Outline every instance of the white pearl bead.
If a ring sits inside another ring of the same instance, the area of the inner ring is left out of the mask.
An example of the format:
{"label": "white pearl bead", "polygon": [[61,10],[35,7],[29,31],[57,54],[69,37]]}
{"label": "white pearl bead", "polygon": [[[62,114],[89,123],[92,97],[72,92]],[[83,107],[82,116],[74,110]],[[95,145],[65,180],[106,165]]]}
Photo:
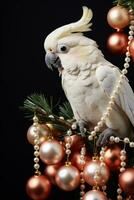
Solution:
{"label": "white pearl bead", "polygon": [[121,155],[126,155],[126,151],[125,150],[121,150]]}
{"label": "white pearl bead", "polygon": [[127,158],[125,157],[127,156],[123,155],[121,157],[120,155],[120,160],[123,161]]}
{"label": "white pearl bead", "polygon": [[129,46],[127,46],[127,51],[129,51]]}
{"label": "white pearl bead", "polygon": [[101,117],[101,121],[104,122],[105,122],[105,117],[103,117],[105,116]]}
{"label": "white pearl bead", "polygon": [[64,117],[62,116],[60,116],[59,119],[64,120]]}
{"label": "white pearl bead", "polygon": [[130,30],[134,30],[134,26],[132,24],[129,28]]}
{"label": "white pearl bead", "polygon": [[121,166],[124,167],[126,166],[126,163],[125,162],[121,162]]}
{"label": "white pearl bead", "polygon": [[108,108],[107,106],[107,111],[110,113],[112,110],[111,106],[109,106]]}
{"label": "white pearl bead", "polygon": [[98,126],[95,126],[94,129],[95,132],[99,132],[99,130],[100,130]]}
{"label": "white pearl bead", "polygon": [[125,63],[124,66],[125,68],[129,68],[130,64],[129,66],[129,63]]}
{"label": "white pearl bead", "polygon": [[128,71],[125,69],[123,69],[122,72],[123,74],[127,74]]}
{"label": "white pearl bead", "polygon": [[110,136],[110,141],[113,142],[114,142],[115,139],[114,136]]}
{"label": "white pearl bead", "polygon": [[67,135],[72,135],[72,131],[70,130],[68,130],[67,133]]}
{"label": "white pearl bead", "polygon": [[93,136],[91,135],[89,135],[88,138],[89,141],[92,141],[93,140]]}
{"label": "white pearl bead", "polygon": [[130,142],[129,146],[132,148],[134,148],[134,142]]}
{"label": "white pearl bead", "polygon": [[120,188],[118,188],[117,191],[118,194],[121,194],[122,193],[122,189]]}
{"label": "white pearl bead", "polygon": [[76,124],[72,124],[71,128],[74,130],[78,129],[77,128],[77,125]]}
{"label": "white pearl bead", "polygon": [[131,34],[129,37],[128,35],[128,39],[130,42],[133,38],[133,36]]}
{"label": "white pearl bead", "polygon": [[34,149],[37,150],[39,150],[39,146],[38,145],[34,145]]}
{"label": "white pearl bead", "polygon": [[67,155],[71,154],[71,150],[69,149],[68,149],[65,151]]}
{"label": "white pearl bead", "polygon": [[40,165],[36,163],[35,165],[34,163],[34,168],[37,169],[41,168],[40,167]]}
{"label": "white pearl bead", "polygon": [[101,121],[97,123],[98,127],[102,127],[104,123],[102,122],[104,121]]}
{"label": "white pearl bead", "polygon": [[121,142],[120,141],[120,138],[119,137],[115,137],[114,141],[117,143]]}
{"label": "white pearl bead", "polygon": [[34,156],[39,156],[39,152],[37,151],[35,151],[34,154]]}
{"label": "white pearl bead", "polygon": [[70,143],[66,143],[65,145],[67,149],[71,147]]}
{"label": "white pearl bead", "polygon": [[34,158],[34,162],[39,162],[39,158],[35,157],[37,158]]}
{"label": "white pearl bead", "polygon": [[92,137],[96,136],[96,132],[94,131],[92,131],[91,134]]}
{"label": "white pearl bead", "polygon": [[126,170],[124,169],[126,168],[122,167],[120,168],[120,172],[122,172]]}
{"label": "white pearl bead", "polygon": [[127,51],[126,54],[127,58],[128,57],[130,56],[130,52]]}
{"label": "white pearl bead", "polygon": [[125,60],[127,63],[130,62],[130,58],[128,57],[126,57]]}
{"label": "white pearl bead", "polygon": [[52,115],[47,116],[51,119],[54,119],[54,116]]}
{"label": "white pearl bead", "polygon": [[129,138],[124,138],[124,143],[129,143]]}
{"label": "white pearl bead", "polygon": [[130,32],[129,30],[129,35],[132,36],[133,36],[134,33],[132,29]]}
{"label": "white pearl bead", "polygon": [[100,156],[100,161],[103,161],[104,159],[104,157],[102,156]]}

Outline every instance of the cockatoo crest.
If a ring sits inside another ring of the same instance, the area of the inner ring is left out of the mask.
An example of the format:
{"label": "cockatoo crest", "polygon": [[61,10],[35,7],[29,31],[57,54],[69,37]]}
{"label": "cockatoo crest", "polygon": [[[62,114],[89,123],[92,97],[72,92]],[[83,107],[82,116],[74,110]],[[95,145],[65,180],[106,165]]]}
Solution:
{"label": "cockatoo crest", "polygon": [[89,23],[91,20],[93,16],[93,14],[92,10],[88,8],[85,6],[83,6],[83,14],[80,20],[76,21],[78,22],[71,23],[67,25],[61,26],[63,27],[58,28],[48,35],[46,39],[45,40],[44,46],[46,50],[50,48],[50,43],[53,44],[60,38],[60,39],[66,36],[68,36],[74,33],[81,33],[82,35],[82,32],[86,32],[91,30],[90,28],[92,24],[93,23]]}

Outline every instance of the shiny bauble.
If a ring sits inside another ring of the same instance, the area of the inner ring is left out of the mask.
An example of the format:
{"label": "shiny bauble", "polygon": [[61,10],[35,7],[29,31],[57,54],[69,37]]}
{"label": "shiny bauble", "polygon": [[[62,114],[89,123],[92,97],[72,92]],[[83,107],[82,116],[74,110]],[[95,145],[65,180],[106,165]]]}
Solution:
{"label": "shiny bauble", "polygon": [[110,170],[115,170],[119,169],[120,165],[121,162],[120,157],[121,148],[117,145],[111,145],[110,147],[106,149],[104,156],[104,162],[106,163]]}
{"label": "shiny bauble", "polygon": [[[45,141],[47,137],[50,133],[50,130],[48,126],[44,124],[39,124],[37,129],[39,136],[39,144],[40,144],[44,141]],[[27,139],[30,144],[34,145],[36,127],[32,125],[31,125],[28,130],[27,133]]]}
{"label": "shiny bauble", "polygon": [[77,167],[79,170],[83,170],[83,168],[87,162],[91,160],[91,157],[89,155],[85,155],[84,158],[85,161],[82,161],[81,158],[81,154],[79,152],[76,152],[72,153],[72,155],[70,159],[73,166]]}
{"label": "shiny bauble", "polygon": [[122,190],[129,195],[134,196],[134,168],[128,168],[120,174],[119,179],[119,184]]}
{"label": "shiny bauble", "polygon": [[105,165],[101,165],[101,162],[97,160],[93,160],[91,161],[90,161],[85,165],[84,170],[83,172],[85,181],[90,185],[93,186],[97,183],[97,185],[101,186],[106,185],[104,184],[108,181],[109,177],[109,170],[107,166]]}
{"label": "shiny bauble", "polygon": [[45,174],[49,179],[51,183],[55,185],[56,184],[55,179],[55,177],[59,168],[64,164],[61,163],[57,163],[59,164],[51,165],[47,165],[44,172]]}
{"label": "shiny bauble", "polygon": [[51,190],[51,184],[49,180],[45,176],[41,175],[42,176],[34,176],[29,179],[26,185],[26,191],[28,195],[28,196],[34,200],[43,200],[47,198]]}
{"label": "shiny bauble", "polygon": [[106,196],[105,196],[103,192],[96,190],[91,190],[85,194],[83,198],[83,200],[108,200]]}
{"label": "shiny bauble", "polygon": [[132,39],[129,46],[130,54],[132,57],[134,61],[134,39]]}
{"label": "shiny bauble", "polygon": [[121,32],[118,32],[114,33],[110,36],[109,37],[107,41],[107,46],[110,52],[111,51],[112,53],[119,54],[124,54],[126,51],[128,43],[128,37],[125,33]]}
{"label": "shiny bauble", "polygon": [[46,141],[41,144],[39,152],[40,158],[43,162],[49,165],[56,164],[60,162],[63,158],[65,154],[63,146],[56,140],[49,140],[47,141]]}
{"label": "shiny bauble", "polygon": [[108,13],[107,15],[107,19],[108,23],[112,28],[116,29],[120,29],[124,28],[129,25],[130,20],[130,16],[127,9],[123,7],[119,6],[114,6],[116,7],[111,8]]}
{"label": "shiny bauble", "polygon": [[62,189],[66,191],[71,191],[77,188],[80,182],[80,174],[77,168],[71,165],[67,166],[63,166],[60,168],[59,169],[57,172],[55,179],[58,186]]}
{"label": "shiny bauble", "polygon": [[65,143],[66,143],[71,140],[71,150],[74,151],[80,151],[84,144],[85,143],[84,138],[78,135],[72,135],[70,136],[66,136],[65,139]]}

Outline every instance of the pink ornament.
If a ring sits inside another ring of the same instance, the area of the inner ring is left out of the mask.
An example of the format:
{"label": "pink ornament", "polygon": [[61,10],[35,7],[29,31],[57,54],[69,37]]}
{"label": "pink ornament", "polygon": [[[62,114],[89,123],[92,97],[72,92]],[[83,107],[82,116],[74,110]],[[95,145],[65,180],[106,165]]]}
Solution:
{"label": "pink ornament", "polygon": [[56,175],[56,178],[55,179],[58,186],[62,189],[66,191],[71,191],[77,188],[80,182],[80,176],[79,172],[77,168],[71,165],[69,166],[62,166],[58,171]]}
{"label": "pink ornament", "polygon": [[92,186],[93,186],[97,183],[100,186],[104,185],[108,180],[109,178],[109,170],[107,166],[105,165],[101,165],[101,162],[97,160],[93,160],[89,162],[88,162],[84,168],[84,178],[87,183]]}
{"label": "pink ornament", "polygon": [[83,200],[109,200],[107,198],[103,193],[103,192],[96,190],[92,190],[88,192],[84,195]]}
{"label": "pink ornament", "polygon": [[64,155],[64,151],[63,147],[58,141],[54,140],[50,140],[43,142],[40,147],[40,159],[45,163],[49,165],[56,164],[58,163],[63,159]]}
{"label": "pink ornament", "polygon": [[33,199],[34,200],[43,200],[47,198],[49,194],[51,189],[51,185],[50,182],[45,176],[41,175],[42,176],[34,176],[29,179],[26,185],[26,191],[29,197]]}

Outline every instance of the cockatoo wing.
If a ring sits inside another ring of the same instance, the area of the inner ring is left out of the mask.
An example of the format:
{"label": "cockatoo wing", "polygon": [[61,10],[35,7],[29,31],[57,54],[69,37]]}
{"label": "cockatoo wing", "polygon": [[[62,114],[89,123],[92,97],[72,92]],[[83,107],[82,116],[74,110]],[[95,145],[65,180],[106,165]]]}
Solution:
{"label": "cockatoo wing", "polygon": [[[119,79],[120,74],[121,74],[118,68],[113,66],[114,67],[105,66],[101,66],[97,68],[96,72],[96,76],[100,86],[105,93],[109,98],[115,88]],[[118,96],[115,101],[118,106],[125,112],[134,127],[134,94],[131,87],[128,82],[127,78],[124,78],[122,85],[121,83],[121,88],[119,92]]]}

